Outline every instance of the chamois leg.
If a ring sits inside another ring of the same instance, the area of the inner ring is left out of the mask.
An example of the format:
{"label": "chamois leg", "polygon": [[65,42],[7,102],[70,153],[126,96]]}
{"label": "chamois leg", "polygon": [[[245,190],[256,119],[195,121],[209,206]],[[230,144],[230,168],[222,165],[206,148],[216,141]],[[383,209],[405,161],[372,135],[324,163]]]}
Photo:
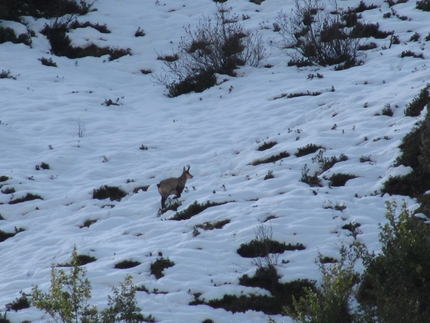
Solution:
{"label": "chamois leg", "polygon": [[165,202],[167,198],[166,199],[163,195],[161,199],[161,204],[162,208],[165,208]]}

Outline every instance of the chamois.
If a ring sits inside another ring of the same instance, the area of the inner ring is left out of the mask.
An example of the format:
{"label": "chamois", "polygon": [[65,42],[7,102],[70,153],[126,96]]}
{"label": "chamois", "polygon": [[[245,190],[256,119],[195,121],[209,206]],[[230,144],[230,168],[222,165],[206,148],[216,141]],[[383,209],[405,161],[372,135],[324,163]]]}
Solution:
{"label": "chamois", "polygon": [[182,175],[178,178],[173,177],[162,180],[158,185],[157,183],[158,190],[161,196],[161,205],[163,209],[165,206],[165,202],[169,195],[175,194],[176,196],[173,198],[180,198],[186,182],[188,178],[189,179],[194,178],[189,172],[190,167],[189,164],[187,170],[184,166]]}

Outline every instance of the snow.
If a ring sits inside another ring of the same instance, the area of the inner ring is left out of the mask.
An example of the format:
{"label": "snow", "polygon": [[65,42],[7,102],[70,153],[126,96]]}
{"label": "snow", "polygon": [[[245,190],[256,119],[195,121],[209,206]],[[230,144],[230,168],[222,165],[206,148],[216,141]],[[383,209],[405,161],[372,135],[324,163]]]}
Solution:
{"label": "snow", "polygon": [[[259,312],[233,313],[203,305],[189,306],[194,293],[202,293],[201,299],[221,298],[225,294],[269,293],[261,289],[240,286],[238,278],[246,273],[252,275],[256,268],[253,259],[243,258],[236,253],[240,245],[255,238],[255,230],[270,216],[275,217],[264,225],[272,226],[274,239],[287,243],[303,243],[307,249],[282,253],[277,268],[284,282],[302,278],[320,280],[320,274],[314,262],[319,252],[335,258],[341,245],[355,242],[350,231],[341,229],[343,225],[353,222],[361,223],[356,239],[375,251],[379,250],[379,224],[385,221],[385,201],[394,199],[405,200],[412,209],[417,204],[407,197],[381,196],[379,191],[387,177],[409,172],[410,168],[392,166],[400,152],[398,147],[402,139],[422,117],[405,117],[403,111],[429,80],[428,60],[424,38],[430,31],[427,13],[417,10],[413,1],[395,6],[397,13],[411,19],[381,18],[390,9],[383,0],[371,1],[381,8],[363,12],[363,21],[379,23],[382,31],[394,30],[402,42],[390,47],[390,38],[374,40],[378,47],[365,53],[364,65],[336,72],[332,67],[288,67],[289,56],[275,45],[281,37],[271,29],[279,10],[289,13],[294,1],[266,0],[259,6],[244,0],[228,2],[234,13],[251,17],[241,22],[249,29],[260,32],[265,42],[266,56],[259,66],[239,68],[237,77],[219,76],[221,84],[203,92],[168,98],[164,87],[152,77],[163,72],[163,63],[156,57],[174,52],[186,26],[196,26],[203,15],[211,16],[217,10],[213,1],[165,0],[160,1],[104,0],[94,3],[97,10],[78,19],[106,25],[112,33],[102,34],[89,27],[73,31],[69,34],[75,45],[91,44],[131,49],[132,55],[109,62],[107,57],[71,59],[49,55],[50,43],[40,32],[47,20],[27,17],[28,27],[36,32],[32,46],[8,43],[0,45],[0,69],[9,70],[16,79],[1,79],[0,174],[10,177],[1,189],[15,188],[15,194],[0,194],[0,230],[13,233],[15,227],[26,230],[0,243],[0,304],[7,304],[19,297],[19,290],[29,294],[33,285],[48,289],[52,264],[68,262],[75,244],[79,254],[90,254],[98,260],[86,266],[92,286],[95,305],[106,307],[106,294],[130,273],[135,284],[166,293],[138,293],[138,303],[146,314],[152,314],[160,322],[200,322],[209,317],[218,322],[267,322],[268,316]],[[161,201],[155,184],[165,178],[180,175],[184,165],[190,165],[191,178],[180,200],[182,211],[195,201],[230,202],[207,210],[188,220],[172,222],[173,211],[157,216]],[[311,161],[315,154],[297,157],[293,154],[308,143],[326,147],[325,157],[347,155],[349,160],[338,163],[324,174],[327,178],[339,172],[357,175],[343,187],[329,187],[326,179],[322,188],[311,187],[300,181],[304,165],[309,166],[311,175],[319,166]],[[117,186],[129,193],[120,201],[92,200],[92,192],[103,185]],[[43,322],[43,313],[33,308],[7,314],[11,322]],[[149,266],[160,254],[176,263],[158,280],[150,274]],[[224,228],[193,234],[194,225],[230,219]],[[279,162],[252,166],[252,162],[285,151],[292,155]],[[141,265],[126,270],[114,269],[116,262],[129,259],[139,261]],[[7,203],[28,193],[39,194],[44,199],[15,204]],[[322,91],[320,96],[305,96],[288,99],[284,94]],[[405,49],[424,54],[424,59],[399,56]],[[257,151],[262,142],[277,141],[277,145],[266,151]],[[38,60],[43,57],[52,59],[59,67],[46,67]],[[357,7],[359,0],[339,1],[342,7]],[[394,110],[393,117],[380,115],[387,103]],[[149,184],[149,190],[133,193],[133,188]],[[415,32],[422,34],[419,42],[408,41]],[[34,169],[43,162],[50,164],[50,170]],[[136,38],[134,34],[139,26],[146,36]],[[26,30],[20,24],[7,23],[18,31]],[[79,228],[88,220],[98,220],[89,227]],[[308,74],[322,74],[323,78],[308,79]],[[360,163],[361,156],[370,156],[371,162]],[[274,316],[278,321],[291,322],[288,317]],[[107,100],[118,101],[119,105],[104,105]],[[263,180],[270,170],[275,179]],[[334,210],[335,205],[345,205],[344,211]],[[153,70],[152,75],[141,74],[144,69]],[[149,150],[139,149],[144,144]]]}

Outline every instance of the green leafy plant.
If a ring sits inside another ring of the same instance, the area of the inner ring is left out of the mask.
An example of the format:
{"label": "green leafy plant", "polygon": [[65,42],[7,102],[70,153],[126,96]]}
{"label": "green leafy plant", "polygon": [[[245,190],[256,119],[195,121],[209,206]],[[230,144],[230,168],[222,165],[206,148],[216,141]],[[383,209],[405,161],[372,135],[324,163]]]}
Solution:
{"label": "green leafy plant", "polygon": [[[353,315],[350,310],[353,296],[353,287],[357,281],[357,274],[355,271],[354,266],[357,259],[357,253],[348,251],[344,246],[340,251],[341,256],[339,261],[334,263],[320,263],[319,267],[322,274],[322,283],[317,289],[305,288],[305,296],[298,299],[294,297],[293,306],[285,308],[286,313],[293,318],[294,322],[307,323],[324,323],[343,322],[348,323],[353,322]],[[324,258],[319,253],[319,259]]]}
{"label": "green leafy plant", "polygon": [[151,315],[146,317],[141,314],[141,308],[137,304],[135,297],[136,295],[137,287],[133,284],[131,275],[126,275],[124,282],[120,283],[120,288],[113,287],[113,296],[108,295],[108,307],[101,312],[101,323],[127,323],[150,322],[155,322],[155,318]]}
{"label": "green leafy plant", "polygon": [[392,323],[409,322],[413,323],[424,322],[430,317],[430,271],[426,270],[430,267],[430,255],[428,251],[430,247],[430,227],[424,222],[414,217],[407,207],[406,203],[402,204],[399,211],[397,203],[387,201],[386,206],[387,210],[386,215],[388,222],[381,226],[379,240],[383,246],[380,254],[367,254],[364,263],[366,267],[358,295],[358,299],[361,303],[374,310],[380,323]]}
{"label": "green leafy plant", "polygon": [[96,306],[90,305],[91,295],[92,288],[90,282],[86,277],[86,269],[78,265],[80,261],[76,246],[72,250],[72,258],[69,273],[52,265],[51,276],[51,284],[48,292],[43,292],[38,286],[34,286],[32,290],[32,305],[43,311],[56,323],[124,323],[155,322],[153,315],[145,316],[142,315],[135,298],[137,288],[132,282],[132,276],[128,275],[118,288],[113,287],[113,296],[108,296],[108,307],[100,312]]}
{"label": "green leafy plant", "polygon": [[32,292],[32,304],[39,309],[43,310],[55,323],[95,323],[98,321],[97,314],[97,308],[88,303],[91,297],[91,287],[90,282],[86,277],[86,269],[82,268],[77,265],[77,249],[75,246],[72,253],[72,258],[70,272],[66,273],[63,269],[56,269],[53,265],[51,271],[51,285],[48,292],[44,292],[37,287],[39,286],[34,286]]}

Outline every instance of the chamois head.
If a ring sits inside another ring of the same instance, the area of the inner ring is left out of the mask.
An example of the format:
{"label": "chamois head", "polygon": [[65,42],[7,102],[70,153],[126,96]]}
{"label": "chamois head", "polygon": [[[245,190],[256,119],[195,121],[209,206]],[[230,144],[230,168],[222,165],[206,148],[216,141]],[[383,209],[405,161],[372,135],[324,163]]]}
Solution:
{"label": "chamois head", "polygon": [[173,177],[162,180],[158,185],[158,190],[161,196],[161,205],[163,209],[165,206],[165,202],[169,195],[175,194],[175,199],[181,197],[181,194],[185,186],[187,179],[193,178],[189,171],[190,167],[188,164],[187,168],[183,167],[183,172],[181,176],[177,178]]}

